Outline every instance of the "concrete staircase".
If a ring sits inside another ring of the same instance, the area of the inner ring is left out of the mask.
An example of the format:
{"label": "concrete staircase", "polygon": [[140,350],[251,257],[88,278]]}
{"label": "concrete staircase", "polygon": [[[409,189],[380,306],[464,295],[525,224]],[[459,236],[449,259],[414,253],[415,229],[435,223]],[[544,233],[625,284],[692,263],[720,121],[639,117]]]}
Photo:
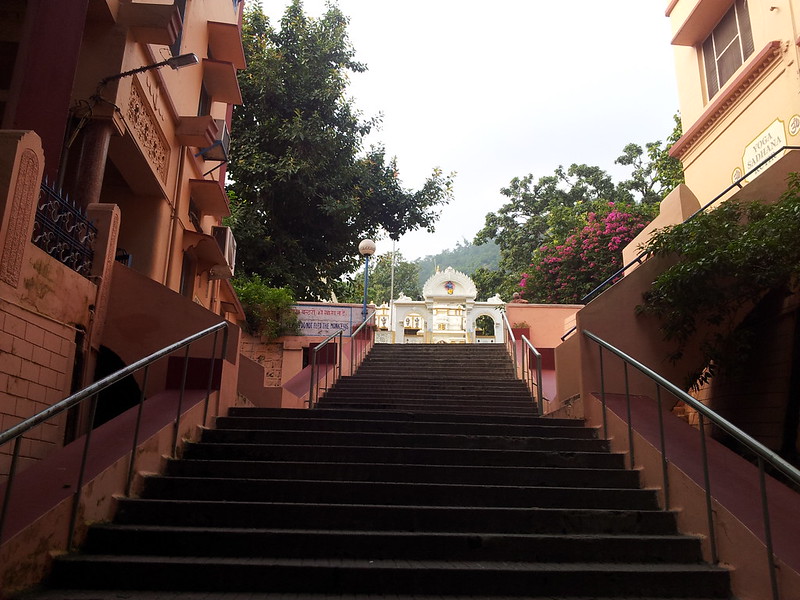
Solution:
{"label": "concrete staircase", "polygon": [[[121,499],[114,523],[92,525],[83,552],[56,559],[47,598],[111,598],[121,590],[154,590],[205,593],[196,597],[213,598],[224,592],[247,592],[247,598],[398,597],[659,598],[730,598],[728,571],[702,563],[699,539],[677,534],[674,514],[659,510],[655,491],[639,489],[637,473],[624,469],[624,460],[579,421],[539,418],[525,386],[513,379],[512,367],[502,347],[486,345],[377,345],[356,376],[343,378],[324,396],[317,410],[235,409],[167,465],[166,474],[148,477],[141,497]],[[125,592],[124,598],[162,598],[152,592]]]}

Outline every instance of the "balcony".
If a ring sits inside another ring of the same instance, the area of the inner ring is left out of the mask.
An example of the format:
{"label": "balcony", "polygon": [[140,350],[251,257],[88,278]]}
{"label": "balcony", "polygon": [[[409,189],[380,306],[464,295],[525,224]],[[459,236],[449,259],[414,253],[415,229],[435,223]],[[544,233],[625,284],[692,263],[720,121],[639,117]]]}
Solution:
{"label": "balcony", "polygon": [[174,43],[182,26],[180,14],[173,0],[120,0],[117,22],[131,28],[138,42],[143,43],[170,45]]}
{"label": "balcony", "polygon": [[230,104],[242,104],[242,98],[236,74],[236,70],[234,63],[219,60],[209,59],[203,59],[203,82],[208,92],[212,97],[214,101],[223,102]]}

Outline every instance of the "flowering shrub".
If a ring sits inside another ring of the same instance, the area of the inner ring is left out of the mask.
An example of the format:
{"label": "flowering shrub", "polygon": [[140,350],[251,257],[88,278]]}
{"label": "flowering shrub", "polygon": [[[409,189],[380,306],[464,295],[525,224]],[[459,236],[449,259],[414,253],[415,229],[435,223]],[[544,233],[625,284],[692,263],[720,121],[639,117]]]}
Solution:
{"label": "flowering shrub", "polygon": [[622,250],[652,219],[653,208],[649,206],[608,202],[599,210],[587,213],[585,226],[576,229],[561,242],[552,242],[541,246],[535,250],[531,270],[523,274],[519,284],[526,297],[543,303],[577,303],[589,292],[622,267]]}

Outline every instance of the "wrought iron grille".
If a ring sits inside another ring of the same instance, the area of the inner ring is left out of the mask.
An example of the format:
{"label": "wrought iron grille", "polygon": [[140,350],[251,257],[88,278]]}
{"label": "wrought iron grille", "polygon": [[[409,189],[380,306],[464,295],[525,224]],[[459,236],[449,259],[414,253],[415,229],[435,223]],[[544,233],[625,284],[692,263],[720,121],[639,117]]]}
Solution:
{"label": "wrought iron grille", "polygon": [[83,276],[88,277],[91,273],[94,254],[94,244],[98,230],[89,222],[81,208],[63,197],[46,183],[42,182],[33,231],[32,242],[47,253]]}

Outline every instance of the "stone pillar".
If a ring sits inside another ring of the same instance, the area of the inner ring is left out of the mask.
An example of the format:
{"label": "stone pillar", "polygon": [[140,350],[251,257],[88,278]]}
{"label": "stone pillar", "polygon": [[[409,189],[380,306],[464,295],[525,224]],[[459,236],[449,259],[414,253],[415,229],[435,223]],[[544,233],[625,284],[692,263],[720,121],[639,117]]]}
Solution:
{"label": "stone pillar", "polygon": [[111,119],[95,119],[88,125],[82,145],[83,150],[77,178],[76,195],[75,201],[82,206],[87,207],[91,204],[99,202],[111,135],[116,129]]}
{"label": "stone pillar", "polygon": [[30,244],[36,213],[44,164],[44,159],[40,137],[36,133],[24,131],[0,131],[0,281],[17,288],[25,254]]}
{"label": "stone pillar", "polygon": [[94,257],[92,269],[92,280],[97,284],[97,291],[92,328],[89,337],[90,347],[95,350],[99,349],[106,318],[116,251],[121,221],[121,213],[119,208],[116,204],[94,203],[87,207],[87,216],[97,229],[97,236],[94,247]]}

